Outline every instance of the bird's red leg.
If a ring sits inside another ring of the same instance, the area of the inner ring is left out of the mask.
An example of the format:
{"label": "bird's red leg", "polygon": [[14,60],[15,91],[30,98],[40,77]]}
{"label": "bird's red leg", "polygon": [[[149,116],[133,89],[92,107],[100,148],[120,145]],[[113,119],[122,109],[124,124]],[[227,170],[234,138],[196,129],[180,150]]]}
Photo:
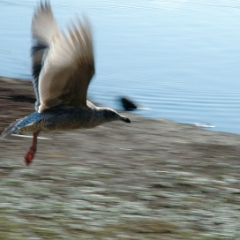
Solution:
{"label": "bird's red leg", "polygon": [[37,139],[38,135],[40,132],[41,131],[37,131],[33,133],[33,138],[32,145],[29,150],[25,156],[25,161],[26,165],[29,165],[32,161],[36,152],[37,148]]}

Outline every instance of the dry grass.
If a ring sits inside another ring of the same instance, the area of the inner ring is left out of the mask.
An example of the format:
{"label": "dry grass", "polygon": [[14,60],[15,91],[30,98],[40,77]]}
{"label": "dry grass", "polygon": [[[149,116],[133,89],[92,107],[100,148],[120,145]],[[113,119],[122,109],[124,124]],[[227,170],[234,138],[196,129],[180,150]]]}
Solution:
{"label": "dry grass", "polygon": [[[128,114],[133,124],[114,123],[101,126],[91,130],[59,133],[52,135],[45,135],[53,140],[40,140],[37,155],[31,167],[26,167],[23,162],[23,157],[30,145],[31,139],[23,139],[11,137],[0,142],[0,240],[21,239],[27,240],[40,239],[116,239],[120,240],[197,239],[205,240],[236,239],[240,238],[239,230],[240,226],[240,179],[239,175],[240,161],[240,136],[231,134],[207,132],[190,125],[178,124],[165,120],[150,119]],[[31,85],[27,83],[11,83],[4,81],[0,81],[0,124],[1,130],[15,119],[29,114],[33,107],[32,103],[21,102],[26,96],[31,99],[33,95]],[[12,97],[19,94],[16,101]]]}

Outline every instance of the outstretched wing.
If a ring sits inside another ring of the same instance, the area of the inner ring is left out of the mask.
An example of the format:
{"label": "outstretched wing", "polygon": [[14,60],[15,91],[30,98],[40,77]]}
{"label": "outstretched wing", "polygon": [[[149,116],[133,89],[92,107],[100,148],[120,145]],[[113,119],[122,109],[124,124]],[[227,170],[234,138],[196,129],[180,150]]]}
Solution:
{"label": "outstretched wing", "polygon": [[46,2],[40,2],[36,9],[33,17],[32,24],[31,33],[32,31],[33,44],[31,49],[32,69],[32,73],[33,79],[32,81],[36,98],[35,107],[37,111],[40,104],[39,97],[39,91],[38,87],[39,83],[39,77],[42,67],[44,63],[44,59],[47,53],[50,42],[53,34],[60,31],[54,18],[49,2],[45,1]]}
{"label": "outstretched wing", "polygon": [[75,107],[86,107],[87,89],[94,72],[94,59],[90,24],[86,18],[83,24],[78,18],[76,22],[72,22],[70,26],[63,36],[59,31],[55,31],[53,37],[51,38],[49,50],[39,77],[39,91],[40,105],[38,111],[42,112],[49,108],[64,104]]}

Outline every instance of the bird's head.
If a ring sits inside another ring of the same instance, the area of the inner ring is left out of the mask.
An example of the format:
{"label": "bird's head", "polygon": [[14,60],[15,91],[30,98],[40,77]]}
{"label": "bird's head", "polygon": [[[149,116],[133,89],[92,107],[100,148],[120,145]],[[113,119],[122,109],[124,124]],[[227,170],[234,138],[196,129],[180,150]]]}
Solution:
{"label": "bird's head", "polygon": [[100,110],[102,110],[102,112],[103,116],[106,122],[107,121],[113,121],[120,120],[124,122],[129,123],[131,122],[130,119],[118,113],[114,110],[110,108],[105,108]]}

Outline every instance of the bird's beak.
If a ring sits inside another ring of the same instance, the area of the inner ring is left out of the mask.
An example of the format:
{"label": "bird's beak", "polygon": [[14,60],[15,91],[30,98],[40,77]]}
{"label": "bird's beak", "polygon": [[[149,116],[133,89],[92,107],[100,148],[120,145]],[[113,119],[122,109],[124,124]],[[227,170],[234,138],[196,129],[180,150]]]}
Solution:
{"label": "bird's beak", "polygon": [[122,121],[127,123],[131,123],[130,119],[125,117],[121,117],[120,120],[122,120]]}

